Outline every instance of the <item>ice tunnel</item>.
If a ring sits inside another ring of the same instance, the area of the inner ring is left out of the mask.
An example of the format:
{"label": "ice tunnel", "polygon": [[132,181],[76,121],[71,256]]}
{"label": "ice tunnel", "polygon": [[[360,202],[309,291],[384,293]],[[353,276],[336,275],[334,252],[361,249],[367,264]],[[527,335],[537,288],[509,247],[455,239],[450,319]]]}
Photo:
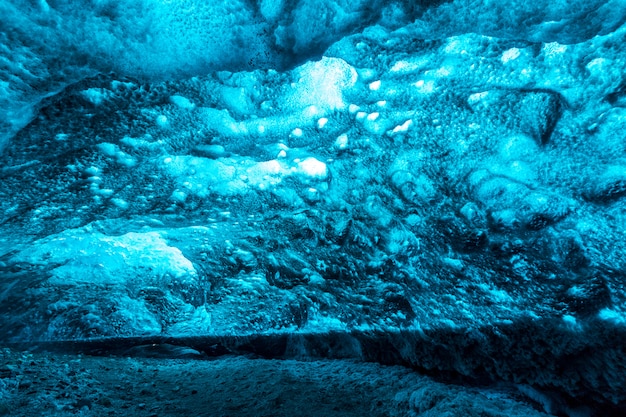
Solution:
{"label": "ice tunnel", "polygon": [[371,0],[80,0],[0,0],[0,416],[66,415],[193,416],[626,416],[626,3],[621,0]]}

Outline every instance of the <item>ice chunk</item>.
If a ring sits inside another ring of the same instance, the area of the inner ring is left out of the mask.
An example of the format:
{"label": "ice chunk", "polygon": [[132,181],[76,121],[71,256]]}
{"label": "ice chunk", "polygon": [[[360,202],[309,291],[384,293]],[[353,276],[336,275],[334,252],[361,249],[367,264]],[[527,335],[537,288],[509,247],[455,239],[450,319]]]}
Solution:
{"label": "ice chunk", "polygon": [[223,146],[219,145],[212,144],[210,145],[199,145],[194,148],[194,151],[201,156],[203,156],[215,159],[222,157],[226,157],[229,156],[229,152],[227,152]]}
{"label": "ice chunk", "polygon": [[493,100],[489,100],[489,92],[482,92],[471,94],[468,98],[468,103],[472,108],[477,110],[481,108],[486,108],[493,104]]}
{"label": "ice chunk", "polygon": [[364,128],[371,133],[379,135],[384,133],[390,128],[393,123],[393,121],[386,119],[380,117],[380,113],[376,112],[365,115],[365,119],[361,118]]}
{"label": "ice chunk", "polygon": [[162,127],[160,128],[165,128],[169,127],[169,122],[167,116],[163,115],[159,115],[158,117],[157,115],[156,122],[157,126]]}
{"label": "ice chunk", "polygon": [[584,187],[583,194],[585,198],[591,201],[604,203],[608,203],[626,196],[626,166],[612,165],[596,167],[596,170],[603,169],[603,173],[592,178],[587,181]]}
{"label": "ice chunk", "polygon": [[377,91],[380,89],[381,85],[381,83],[380,79],[369,84],[369,89],[373,91]]}
{"label": "ice chunk", "polygon": [[428,65],[429,60],[425,57],[419,57],[417,58],[413,58],[406,60],[397,61],[390,70],[391,73],[406,74],[416,72],[423,68],[424,66]]}
{"label": "ice chunk", "polygon": [[156,283],[165,277],[171,277],[171,279],[195,281],[197,275],[192,263],[186,258],[178,248],[169,246],[160,233],[156,232],[137,233],[133,232],[118,236],[108,236],[85,227],[84,229],[71,229],[57,235],[43,239],[34,247],[17,255],[16,259],[35,265],[60,265],[52,269],[52,276],[49,280],[51,284],[69,285],[92,284],[99,285],[124,283],[128,280],[141,278],[145,283]]}
{"label": "ice chunk", "polygon": [[277,19],[280,15],[283,9],[284,5],[284,0],[260,0],[259,7],[260,11],[264,18],[269,21],[273,21]]}
{"label": "ice chunk", "polygon": [[519,178],[514,178],[507,176],[494,175],[484,170],[480,170],[473,173],[470,177],[470,181],[473,185],[475,196],[484,206],[490,210],[495,223],[505,228],[517,228],[522,226],[532,230],[540,230],[563,219],[570,213],[572,202],[561,196],[545,190],[535,190],[520,181],[526,180],[523,171]]}
{"label": "ice chunk", "polygon": [[99,88],[90,88],[82,92],[83,97],[90,101],[93,105],[98,106],[100,105],[110,97],[111,93],[110,91],[105,89]]}
{"label": "ice chunk", "polygon": [[508,160],[532,160],[536,158],[540,150],[537,142],[528,136],[524,135],[515,135],[505,139],[500,143],[499,152],[503,159]]}
{"label": "ice chunk", "polygon": [[200,107],[198,110],[207,128],[227,137],[237,136],[248,133],[246,125],[239,123],[231,116],[227,110],[222,110],[206,107]]}
{"label": "ice chunk", "polygon": [[325,180],[328,175],[328,170],[326,164],[312,157],[310,157],[298,163],[299,172],[311,178],[319,180]]}
{"label": "ice chunk", "polygon": [[358,105],[354,104],[350,104],[348,107],[348,111],[353,114],[358,112],[360,109],[360,107]]}
{"label": "ice chunk", "polygon": [[435,84],[433,80],[418,80],[414,85],[420,93],[425,94],[430,94],[434,92],[435,90]]}
{"label": "ice chunk", "polygon": [[174,95],[170,97],[170,101],[177,106],[182,109],[188,110],[192,110],[196,107],[194,103],[189,100],[188,98],[178,95]]}
{"label": "ice chunk", "polygon": [[626,314],[622,311],[616,311],[613,309],[608,308],[604,308],[598,313],[598,317],[602,320],[610,322],[615,325],[626,326]]}
{"label": "ice chunk", "polygon": [[117,145],[110,143],[105,142],[97,145],[98,149],[103,153],[108,156],[114,158],[118,164],[123,165],[127,167],[133,167],[136,163],[135,158],[127,154],[120,149]]}
{"label": "ice chunk", "polygon": [[338,137],[337,138],[334,145],[337,149],[342,150],[346,149],[348,146],[348,138],[347,134],[344,133]]}
{"label": "ice chunk", "polygon": [[395,127],[392,132],[395,133],[400,133],[408,131],[409,127],[413,124],[413,121],[409,119],[409,120],[406,121],[401,125]]}
{"label": "ice chunk", "polygon": [[520,56],[521,52],[518,48],[511,48],[503,53],[501,57],[501,60],[503,64],[509,63],[508,62],[516,59]]}
{"label": "ice chunk", "polygon": [[353,87],[357,80],[357,73],[353,67],[341,59],[324,57],[320,61],[314,62],[310,62],[296,69],[295,74],[299,76],[299,81],[296,86],[295,92],[291,96],[291,100],[299,107],[304,108],[308,106],[315,105],[321,114],[325,114],[330,111],[346,109],[347,105],[343,97],[344,93]]}
{"label": "ice chunk", "polygon": [[170,197],[172,201],[180,203],[184,203],[187,198],[187,193],[186,193],[183,191],[179,190],[175,190]]}
{"label": "ice chunk", "polygon": [[105,154],[105,155],[113,157],[116,153],[118,150],[117,146],[111,143],[101,143],[96,146]]}

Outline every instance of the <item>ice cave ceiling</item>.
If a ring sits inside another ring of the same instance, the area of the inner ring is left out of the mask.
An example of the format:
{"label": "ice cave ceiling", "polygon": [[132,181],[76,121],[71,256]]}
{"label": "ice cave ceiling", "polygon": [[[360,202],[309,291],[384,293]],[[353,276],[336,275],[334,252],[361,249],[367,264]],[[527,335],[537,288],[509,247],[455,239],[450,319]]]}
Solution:
{"label": "ice cave ceiling", "polygon": [[330,356],[352,355],[479,378],[522,382],[616,411],[626,403],[626,251],[626,30],[624,1],[402,1],[262,0],[200,2],[196,0],[90,1],[0,1],[0,339],[6,342],[52,342],[93,338],[194,337],[276,337],[285,352],[285,335],[301,335],[300,348]]}

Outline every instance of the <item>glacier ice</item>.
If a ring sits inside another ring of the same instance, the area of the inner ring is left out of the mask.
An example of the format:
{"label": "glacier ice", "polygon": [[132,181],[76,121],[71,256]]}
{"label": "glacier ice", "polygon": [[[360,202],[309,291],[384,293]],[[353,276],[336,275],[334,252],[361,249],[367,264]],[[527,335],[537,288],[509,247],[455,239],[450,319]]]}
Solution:
{"label": "glacier ice", "polygon": [[[624,48],[626,10],[618,0],[581,2],[397,1],[354,2],[321,0],[238,2],[155,1],[128,2],[88,1],[80,9],[68,1],[7,1],[0,3],[0,110],[0,339],[7,343],[77,341],[95,338],[212,338],[244,351],[256,343],[269,343],[278,358],[301,353],[408,364],[423,370],[519,384],[526,396],[542,398],[554,390],[571,408],[586,402],[607,412],[624,411],[624,364],[626,243],[626,170]],[[418,403],[419,392],[402,401]]]}

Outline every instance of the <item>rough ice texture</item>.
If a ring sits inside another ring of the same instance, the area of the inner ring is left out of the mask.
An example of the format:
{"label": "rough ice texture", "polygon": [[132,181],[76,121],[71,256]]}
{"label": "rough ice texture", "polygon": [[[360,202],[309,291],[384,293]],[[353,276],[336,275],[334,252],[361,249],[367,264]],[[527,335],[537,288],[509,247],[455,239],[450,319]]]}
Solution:
{"label": "rough ice texture", "polygon": [[310,57],[319,57],[328,46],[345,36],[376,23],[391,30],[412,22],[412,29],[431,40],[472,31],[486,35],[542,42],[574,43],[609,33],[626,20],[626,13],[618,0],[600,1],[555,2],[551,1],[498,3],[461,0],[448,2],[432,1],[415,3],[386,0],[333,1],[327,0],[262,2],[230,1],[203,2],[195,0],[87,1],[78,8],[74,2],[8,0],[0,3],[0,43],[4,64],[0,70],[0,109],[9,116],[0,121],[0,151],[13,135],[33,118],[42,99],[87,76],[109,71],[145,79],[169,79],[205,74],[209,71],[223,69],[288,68]]}
{"label": "rough ice texture", "polygon": [[165,337],[262,335],[283,342],[295,332],[312,336],[298,347],[307,354],[345,355],[449,372],[483,381],[503,380],[533,386],[522,391],[538,398],[556,390],[570,409],[586,399],[605,410],[624,409],[624,345],[616,343],[626,326],[624,207],[626,195],[624,42],[623,13],[616,2],[439,2],[411,8],[408,3],[318,2],[213,3],[209,5],[180,2],[109,4],[78,9],[62,3],[2,3],[6,65],[0,71],[8,117],[4,120],[6,137],[16,134],[0,158],[0,330],[5,341],[78,339],[89,337]]}

